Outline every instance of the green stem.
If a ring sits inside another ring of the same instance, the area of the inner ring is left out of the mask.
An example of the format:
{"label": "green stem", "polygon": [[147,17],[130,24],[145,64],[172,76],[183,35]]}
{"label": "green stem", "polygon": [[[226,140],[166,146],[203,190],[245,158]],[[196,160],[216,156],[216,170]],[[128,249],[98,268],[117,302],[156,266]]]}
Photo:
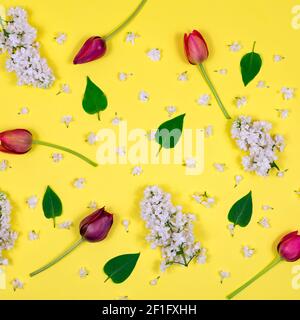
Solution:
{"label": "green stem", "polygon": [[256,41],[254,41],[252,49],[252,51],[253,53],[255,48],[256,42]]}
{"label": "green stem", "polygon": [[40,268],[35,271],[31,273],[30,272],[30,277],[32,277],[42,272],[51,267],[61,260],[70,253],[81,244],[84,240],[84,238],[81,238],[70,247],[62,254],[56,258],[54,259],[49,263]]}
{"label": "green stem", "polygon": [[245,283],[240,287],[228,295],[227,294],[227,299],[230,300],[243,290],[246,288],[263,275],[275,266],[280,262],[282,261],[282,258],[279,256],[277,256],[273,261],[258,273],[248,281]]}
{"label": "green stem", "polygon": [[198,64],[199,69],[204,79],[209,87],[217,102],[224,115],[226,119],[231,119],[230,115],[229,115],[224,106],[217,92],[208,75],[202,63],[200,64]]}
{"label": "green stem", "polygon": [[110,39],[127,25],[130,21],[134,19],[141,10],[147,1],[148,0],[142,0],[141,2],[132,14],[122,23],[112,31],[102,38],[106,40],[106,41]]}
{"label": "green stem", "polygon": [[74,155],[90,164],[91,165],[95,167],[96,167],[99,165],[93,161],[89,159],[83,155],[73,150],[66,147],[50,143],[38,140],[33,140],[32,143],[37,145],[41,145],[57,149],[67,152]]}

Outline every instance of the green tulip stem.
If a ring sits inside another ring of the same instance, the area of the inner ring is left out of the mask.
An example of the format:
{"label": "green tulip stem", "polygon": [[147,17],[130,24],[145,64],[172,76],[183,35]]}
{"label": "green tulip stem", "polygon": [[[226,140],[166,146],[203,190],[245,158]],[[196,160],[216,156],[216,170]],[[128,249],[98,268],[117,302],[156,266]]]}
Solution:
{"label": "green tulip stem", "polygon": [[69,148],[54,144],[38,140],[33,140],[32,143],[37,145],[41,145],[53,148],[67,152],[79,158],[93,166],[96,167],[99,165],[93,161],[89,159],[83,155]]}
{"label": "green tulip stem", "polygon": [[84,240],[84,238],[81,238],[76,242],[63,253],[61,255],[54,259],[52,261],[38,269],[31,273],[30,272],[30,277],[32,277],[46,270],[51,267],[57,263],[70,253],[81,244]]}
{"label": "green tulip stem", "polygon": [[233,298],[243,290],[246,288],[263,275],[283,260],[281,257],[282,256],[277,256],[274,260],[258,273],[253,277],[245,283],[240,287],[228,295],[227,294],[227,299],[230,300]]}
{"label": "green tulip stem", "polygon": [[208,75],[202,63],[200,64],[198,64],[199,69],[204,79],[209,87],[217,102],[226,119],[231,119],[230,115],[229,115],[224,106],[217,92]]}
{"label": "green tulip stem", "polygon": [[109,40],[116,34],[120,31],[135,18],[142,9],[145,4],[148,1],[146,0],[142,0],[141,2],[130,16],[116,28],[108,34],[102,38],[105,40]]}

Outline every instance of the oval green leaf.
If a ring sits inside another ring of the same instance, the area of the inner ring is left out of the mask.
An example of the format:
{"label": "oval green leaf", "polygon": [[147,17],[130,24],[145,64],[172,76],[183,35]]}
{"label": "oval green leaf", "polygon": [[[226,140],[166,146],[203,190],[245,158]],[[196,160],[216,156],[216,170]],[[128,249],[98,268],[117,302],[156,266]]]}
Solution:
{"label": "oval green leaf", "polygon": [[183,125],[185,114],[183,114],[176,117],[161,124],[157,130],[155,135],[155,139],[158,144],[162,147],[167,149],[174,148],[178,142],[180,138],[182,133]]}
{"label": "oval green leaf", "polygon": [[85,91],[82,103],[83,108],[87,114],[98,114],[98,118],[100,119],[99,115],[100,111],[102,111],[106,109],[108,104],[107,98],[103,91],[88,77],[87,78],[87,82]]}
{"label": "oval green leaf", "polygon": [[259,72],[261,68],[262,64],[262,60],[259,54],[255,53],[254,50],[255,43],[254,42],[253,51],[249,53],[248,53],[242,57],[240,64],[241,72],[244,85],[247,86],[256,76]]}
{"label": "oval green leaf", "polygon": [[133,270],[135,267],[140,255],[140,253],[137,253],[133,254],[126,254],[115,257],[110,260],[106,263],[104,267],[104,271],[107,276],[105,283],[108,279],[112,279],[113,283],[121,283],[125,281],[131,274]]}
{"label": "oval green leaf", "polygon": [[48,219],[53,219],[54,228],[56,226],[55,217],[61,216],[62,212],[62,203],[60,199],[56,193],[48,186],[44,195],[42,204],[45,217]]}
{"label": "oval green leaf", "polygon": [[249,223],[251,219],[252,215],[253,206],[252,201],[252,192],[250,191],[249,193],[237,201],[231,208],[228,214],[228,220],[235,225],[238,225],[242,227],[246,227]]}

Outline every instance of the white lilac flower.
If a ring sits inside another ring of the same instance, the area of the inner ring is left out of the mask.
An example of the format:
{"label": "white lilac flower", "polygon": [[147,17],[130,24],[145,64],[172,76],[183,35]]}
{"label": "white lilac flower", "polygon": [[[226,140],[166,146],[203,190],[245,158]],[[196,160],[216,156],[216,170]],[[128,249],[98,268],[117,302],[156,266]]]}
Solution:
{"label": "white lilac flower", "polygon": [[35,231],[33,230],[28,233],[28,238],[30,241],[34,241],[39,239],[39,234]]}
{"label": "white lilac flower", "polygon": [[63,222],[58,224],[58,228],[61,229],[65,229],[69,230],[73,225],[73,222],[71,221],[65,221]]}
{"label": "white lilac flower", "polygon": [[200,96],[197,100],[197,104],[203,106],[207,106],[211,105],[211,98],[209,94],[204,94]]}
{"label": "white lilac flower", "polygon": [[152,49],[147,52],[147,57],[148,55],[149,59],[153,61],[157,61],[161,60],[161,53],[160,49],[155,48],[153,49]]}
{"label": "white lilac flower", "polygon": [[134,75],[131,73],[119,72],[118,77],[120,81],[125,81],[129,78],[127,77]]}
{"label": "white lilac flower", "polygon": [[231,236],[234,236],[234,233],[235,227],[233,223],[231,223],[227,225],[227,229],[229,230]]}
{"label": "white lilac flower", "polygon": [[134,176],[140,176],[143,172],[142,167],[140,166],[136,166],[132,169],[131,174]]}
{"label": "white lilac flower", "polygon": [[83,178],[77,178],[79,179],[75,179],[74,183],[73,181],[73,186],[78,189],[83,189],[85,186],[86,180]]}
{"label": "white lilac flower", "polygon": [[197,263],[201,264],[205,264],[207,261],[207,250],[206,248],[202,248],[198,257],[197,258]]}
{"label": "white lilac flower", "polygon": [[266,217],[261,218],[258,222],[258,224],[262,226],[264,228],[270,228],[270,223],[268,218]]}
{"label": "white lilac flower", "polygon": [[79,277],[81,278],[85,278],[89,275],[89,271],[84,267],[81,267],[79,270]]}
{"label": "white lilac flower", "polygon": [[128,32],[126,36],[125,40],[127,43],[131,43],[133,45],[135,44],[135,40],[140,36],[133,32]]}
{"label": "white lilac flower", "polygon": [[241,50],[241,44],[239,42],[235,41],[233,43],[229,45],[229,50],[232,52],[237,52]]}
{"label": "white lilac flower", "polygon": [[97,135],[93,132],[90,132],[87,137],[86,141],[91,145],[94,145],[99,139]]}
{"label": "white lilac flower", "polygon": [[249,248],[249,246],[243,246],[242,248],[242,252],[245,258],[249,258],[252,257],[255,251],[253,248]]}
{"label": "white lilac flower", "polygon": [[246,105],[247,103],[247,98],[244,96],[240,97],[236,97],[235,100],[235,101],[237,108],[240,108]]}
{"label": "white lilac flower", "polygon": [[170,266],[174,264],[179,264],[187,266],[190,262],[200,254],[201,247],[199,242],[195,242],[193,230],[193,221],[195,220],[195,216],[191,214],[186,214],[182,212],[182,206],[174,206],[171,201],[171,195],[165,192],[157,186],[149,186],[144,191],[144,198],[141,204],[141,213],[142,219],[146,222],[146,226],[149,231],[149,233],[145,240],[151,243],[151,249],[161,248],[162,254],[161,271],[163,271]]}
{"label": "white lilac flower", "polygon": [[224,279],[229,278],[230,276],[230,272],[226,271],[221,271],[223,270],[219,271],[219,275],[221,279],[220,282],[223,283]]}
{"label": "white lilac flower", "polygon": [[186,159],[185,160],[185,166],[188,168],[195,168],[197,164],[197,163],[196,159],[192,158],[188,158]]}
{"label": "white lilac flower", "polygon": [[38,200],[37,196],[33,195],[34,196],[30,196],[26,201],[27,204],[30,209],[35,209],[37,205],[38,201]]}
{"label": "white lilac flower", "polygon": [[66,115],[61,118],[61,122],[65,124],[67,128],[69,127],[70,123],[74,121],[73,116],[69,115]]}
{"label": "white lilac flower", "polygon": [[235,175],[234,180],[235,178],[235,186],[233,187],[237,187],[243,179],[243,176],[239,175]]}
{"label": "white lilac flower", "polygon": [[153,130],[149,131],[146,135],[147,139],[150,140],[150,141],[155,139],[156,131],[157,130]]}
{"label": "white lilac flower", "polygon": [[214,163],[213,165],[215,169],[219,172],[224,172],[226,167],[226,164],[222,163]]}
{"label": "white lilac flower", "polygon": [[267,204],[263,204],[265,205],[262,205],[262,210],[266,211],[273,210],[275,209],[271,206]]}
{"label": "white lilac flower", "polygon": [[201,194],[199,193],[194,193],[192,196],[192,197],[198,204],[202,204],[203,206],[207,208],[211,208],[215,203],[215,198],[208,196],[207,192],[205,192]]}
{"label": "white lilac flower", "polygon": [[60,91],[56,94],[58,95],[62,93],[70,94],[71,93],[71,89],[69,85],[70,84],[65,84],[67,83],[63,84],[60,86]]}
{"label": "white lilac flower", "polygon": [[231,130],[232,138],[236,140],[236,143],[240,149],[250,153],[242,158],[242,163],[245,171],[254,172],[261,176],[267,176],[271,168],[274,167],[274,164],[277,159],[276,150],[282,152],[285,146],[283,137],[279,135],[272,136],[270,133],[272,126],[269,122],[263,121],[252,121],[251,117],[239,116],[233,123]]}
{"label": "white lilac flower", "polygon": [[8,160],[3,159],[3,160],[0,161],[0,171],[6,171],[9,167],[9,165]]}
{"label": "white lilac flower", "polygon": [[275,62],[279,62],[283,60],[285,58],[283,56],[276,54],[273,56],[273,61]]}
{"label": "white lilac flower", "polygon": [[24,287],[24,283],[20,280],[16,278],[14,279],[13,279],[11,283],[12,283],[13,290],[16,291],[18,289],[23,289]]}
{"label": "white lilac flower", "polygon": [[284,100],[290,100],[294,98],[295,90],[296,89],[292,88],[282,87],[280,91],[282,94]]}
{"label": "white lilac flower", "polygon": [[116,154],[122,157],[123,157],[127,154],[126,153],[125,147],[120,146],[116,148]]}
{"label": "white lilac flower", "polygon": [[7,261],[7,260],[3,258],[3,251],[6,250],[10,250],[13,248],[18,235],[15,231],[11,230],[11,215],[12,207],[7,195],[2,192],[0,192],[0,262]]}
{"label": "white lilac flower", "polygon": [[149,284],[152,286],[156,286],[158,282],[158,281],[160,278],[160,276],[159,276],[155,278],[150,281]]}
{"label": "white lilac flower", "polygon": [[256,87],[259,88],[269,88],[269,86],[267,86],[265,81],[262,80],[258,81],[258,82]]}
{"label": "white lilac flower", "polygon": [[224,68],[223,69],[215,70],[215,72],[219,73],[221,75],[226,75],[228,72],[228,70]]}
{"label": "white lilac flower", "polygon": [[169,117],[171,117],[177,110],[178,109],[174,106],[168,106],[164,109],[168,112]]}
{"label": "white lilac flower", "polygon": [[21,115],[25,115],[29,113],[29,109],[26,107],[22,107],[19,112],[18,114]]}
{"label": "white lilac flower", "polygon": [[209,125],[204,128],[205,137],[209,137],[213,135],[213,126],[211,125]]}
{"label": "white lilac flower", "polygon": [[67,35],[64,33],[58,33],[58,35],[54,38],[57,43],[61,45],[64,44],[64,43],[67,39]]}
{"label": "white lilac flower", "polygon": [[118,126],[120,123],[122,119],[116,115],[118,114],[116,113],[114,118],[112,119],[111,123],[116,126]]}
{"label": "white lilac flower", "polygon": [[285,173],[289,170],[287,169],[283,170],[277,172],[277,177],[281,178],[284,177]]}
{"label": "white lilac flower", "polygon": [[279,116],[281,119],[285,119],[287,118],[289,114],[289,110],[287,109],[276,109],[277,113],[278,111]]}
{"label": "white lilac flower", "polygon": [[187,81],[188,81],[188,75],[187,71],[180,73],[177,78],[178,81],[184,81],[182,82]]}
{"label": "white lilac flower", "polygon": [[53,153],[51,157],[52,157],[53,162],[57,163],[63,160],[63,154],[59,153]]}
{"label": "white lilac flower", "polygon": [[148,102],[150,97],[150,95],[146,92],[142,90],[142,91],[139,92],[139,100],[143,102]]}
{"label": "white lilac flower", "polygon": [[130,231],[128,230],[130,222],[128,219],[124,219],[123,221],[122,219],[122,224],[124,227],[126,232]]}
{"label": "white lilac flower", "polygon": [[88,207],[90,209],[97,209],[98,207],[98,205],[96,201],[93,200],[89,202]]}

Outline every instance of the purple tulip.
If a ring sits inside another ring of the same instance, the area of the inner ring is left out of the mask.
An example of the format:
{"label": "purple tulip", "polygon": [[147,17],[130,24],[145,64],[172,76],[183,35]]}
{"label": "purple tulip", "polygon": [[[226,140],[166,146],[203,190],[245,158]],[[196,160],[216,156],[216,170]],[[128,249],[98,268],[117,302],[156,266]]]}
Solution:
{"label": "purple tulip", "polygon": [[298,231],[295,231],[288,234],[282,238],[278,245],[277,249],[279,254],[282,258],[283,259],[289,262],[297,261],[300,257],[300,235],[298,235]]}
{"label": "purple tulip", "polygon": [[106,52],[106,41],[100,37],[99,36],[96,36],[89,38],[83,45],[80,50],[75,57],[73,61],[73,64],[81,64],[85,63],[101,58]]}
{"label": "purple tulip", "polygon": [[107,235],[113,223],[113,215],[105,211],[105,208],[103,207],[85,218],[81,221],[80,226],[80,233],[82,237],[86,240],[90,242],[97,242],[101,241],[106,238]]}

